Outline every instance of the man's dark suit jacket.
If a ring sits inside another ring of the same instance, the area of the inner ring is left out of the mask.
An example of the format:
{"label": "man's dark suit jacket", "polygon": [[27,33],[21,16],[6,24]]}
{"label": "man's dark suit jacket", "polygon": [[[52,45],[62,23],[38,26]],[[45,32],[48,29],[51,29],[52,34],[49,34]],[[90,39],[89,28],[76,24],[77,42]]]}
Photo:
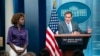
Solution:
{"label": "man's dark suit jacket", "polygon": [[[61,22],[58,24],[58,33],[61,34],[69,34],[70,33],[67,26],[65,21]],[[81,31],[77,23],[75,22],[71,22],[72,26],[72,32],[77,31],[81,33],[86,33],[88,32],[82,31]]]}

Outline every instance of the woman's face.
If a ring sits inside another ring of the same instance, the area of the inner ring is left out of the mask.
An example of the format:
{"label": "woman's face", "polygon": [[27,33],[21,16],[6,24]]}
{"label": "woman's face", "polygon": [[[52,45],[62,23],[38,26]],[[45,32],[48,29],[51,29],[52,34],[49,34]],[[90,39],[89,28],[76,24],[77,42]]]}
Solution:
{"label": "woman's face", "polygon": [[23,25],[24,25],[24,17],[20,17],[18,23],[18,24]]}

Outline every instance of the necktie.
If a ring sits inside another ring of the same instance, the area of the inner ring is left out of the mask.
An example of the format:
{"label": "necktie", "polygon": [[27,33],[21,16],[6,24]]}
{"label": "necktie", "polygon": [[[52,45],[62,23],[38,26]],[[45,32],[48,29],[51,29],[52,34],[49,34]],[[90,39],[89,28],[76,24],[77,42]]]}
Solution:
{"label": "necktie", "polygon": [[67,24],[69,32],[71,33],[71,27],[69,23],[68,22],[68,26]]}

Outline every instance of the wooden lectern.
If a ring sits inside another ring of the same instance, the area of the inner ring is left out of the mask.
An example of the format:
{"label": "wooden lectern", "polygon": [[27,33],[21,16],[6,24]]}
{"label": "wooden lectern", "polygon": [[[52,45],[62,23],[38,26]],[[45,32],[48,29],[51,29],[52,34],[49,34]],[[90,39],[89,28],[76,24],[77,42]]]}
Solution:
{"label": "wooden lectern", "polygon": [[55,37],[57,41],[59,46],[62,50],[63,54],[63,56],[72,56],[72,55],[75,49],[76,51],[77,49],[83,51],[83,49],[86,49],[88,42],[89,39],[91,35],[89,34],[80,34],[76,35],[72,34],[59,34],[55,35]]}

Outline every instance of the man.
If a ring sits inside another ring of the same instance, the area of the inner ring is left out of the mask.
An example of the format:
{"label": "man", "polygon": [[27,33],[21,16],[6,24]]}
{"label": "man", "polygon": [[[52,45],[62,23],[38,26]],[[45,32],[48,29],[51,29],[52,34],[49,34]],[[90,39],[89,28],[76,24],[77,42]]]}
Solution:
{"label": "man", "polygon": [[72,21],[72,16],[73,16],[71,12],[69,11],[67,12],[65,12],[64,16],[65,20],[64,21],[59,23],[58,28],[58,33],[61,34],[74,34],[87,33],[91,33],[91,29],[89,28],[88,27],[87,31],[81,31],[77,23]]}
{"label": "man", "polygon": [[[64,21],[59,23],[58,26],[58,34],[75,34],[76,35],[82,33],[82,34],[86,34],[91,33],[91,29],[89,28],[88,27],[87,31],[81,31],[77,23],[72,21],[72,16],[73,16],[71,12],[69,11],[67,12],[65,12],[64,17],[65,20]],[[63,47],[60,48],[62,48],[63,55],[66,55],[64,54],[66,51],[66,49],[69,50],[67,49],[67,47],[75,49],[74,48],[74,45],[71,45],[69,46],[67,44],[69,44],[64,41],[68,38],[64,38],[63,37],[62,42],[61,39],[58,39],[58,41],[61,41],[60,45]],[[80,49],[78,50],[82,51],[84,50]],[[67,45],[68,46],[64,47],[65,46]],[[71,43],[70,41],[69,45],[70,43]],[[73,42],[72,41],[72,43],[73,43]],[[78,46],[78,45],[77,44],[77,46]]]}

